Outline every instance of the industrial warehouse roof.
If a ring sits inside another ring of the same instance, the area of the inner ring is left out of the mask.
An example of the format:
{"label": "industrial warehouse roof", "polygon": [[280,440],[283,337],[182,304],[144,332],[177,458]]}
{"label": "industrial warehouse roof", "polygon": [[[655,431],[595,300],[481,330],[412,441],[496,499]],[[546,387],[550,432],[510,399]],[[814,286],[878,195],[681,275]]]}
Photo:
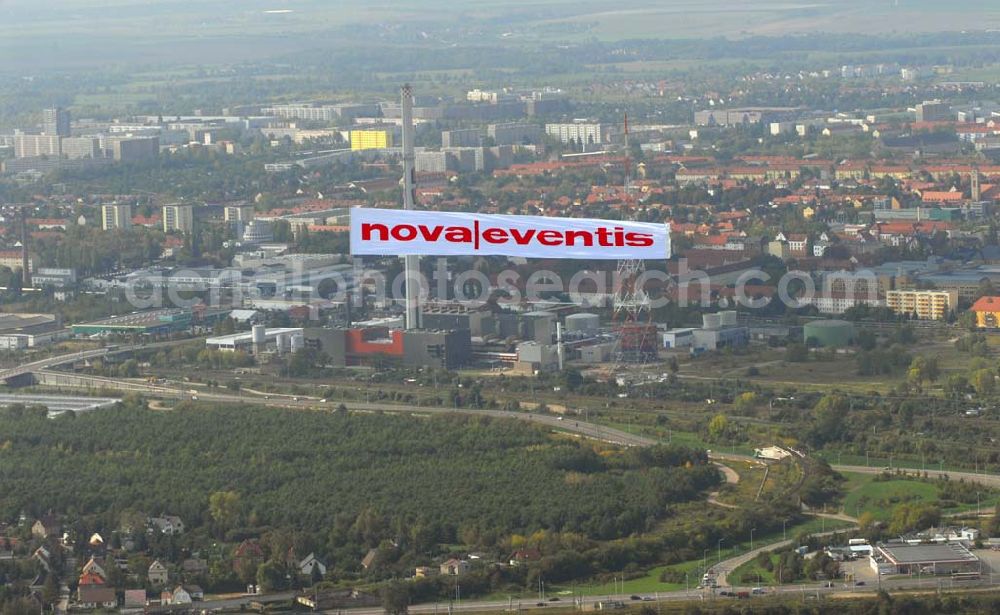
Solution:
{"label": "industrial warehouse roof", "polygon": [[[252,331],[248,331],[222,336],[210,337],[206,339],[206,345],[230,345],[242,343],[252,343]],[[271,338],[279,335],[286,334],[299,333],[303,332],[303,328],[270,328],[265,331],[266,337]]]}
{"label": "industrial warehouse roof", "polygon": [[0,313],[0,331],[4,332],[40,326],[49,326],[57,323],[57,318],[53,314]]}
{"label": "industrial warehouse roof", "polygon": [[938,562],[975,562],[979,559],[963,545],[956,543],[932,544],[898,544],[889,544],[879,545],[879,549],[895,564],[928,564]]}
{"label": "industrial warehouse roof", "polygon": [[138,327],[160,323],[176,317],[190,315],[190,311],[181,309],[160,309],[141,312],[137,312],[125,315],[115,316],[100,320],[87,323],[80,323],[80,325]]}

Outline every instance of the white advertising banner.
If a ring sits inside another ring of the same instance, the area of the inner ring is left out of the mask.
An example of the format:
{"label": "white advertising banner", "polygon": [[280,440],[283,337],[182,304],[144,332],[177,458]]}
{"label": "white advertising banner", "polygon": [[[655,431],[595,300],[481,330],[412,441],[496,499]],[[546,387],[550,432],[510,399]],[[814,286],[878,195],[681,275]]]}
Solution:
{"label": "white advertising banner", "polygon": [[438,256],[501,255],[534,258],[587,259],[666,259],[670,257],[669,225],[665,224],[574,218],[557,218],[537,216],[502,215],[365,208],[353,208],[351,212],[350,245],[352,255],[433,255]]}

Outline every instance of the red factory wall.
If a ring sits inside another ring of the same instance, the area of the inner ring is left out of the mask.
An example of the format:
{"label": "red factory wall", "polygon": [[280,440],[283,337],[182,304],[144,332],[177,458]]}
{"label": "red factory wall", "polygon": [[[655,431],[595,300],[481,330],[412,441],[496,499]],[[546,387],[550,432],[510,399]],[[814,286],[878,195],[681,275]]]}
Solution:
{"label": "red factory wall", "polygon": [[[403,356],[403,331],[399,330],[390,331],[382,326],[377,328],[355,329],[347,331],[346,350],[348,354],[361,355],[375,355],[379,354],[391,356]],[[387,337],[392,341],[386,342]]]}

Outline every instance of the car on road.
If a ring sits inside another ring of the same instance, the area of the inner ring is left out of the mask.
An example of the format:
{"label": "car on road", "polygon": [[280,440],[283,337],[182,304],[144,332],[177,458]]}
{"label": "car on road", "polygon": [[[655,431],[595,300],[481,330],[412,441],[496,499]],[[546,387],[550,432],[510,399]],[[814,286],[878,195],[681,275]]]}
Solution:
{"label": "car on road", "polygon": [[867,582],[863,581],[856,581],[855,584],[855,586],[865,586]]}
{"label": "car on road", "polygon": [[650,596],[643,596],[642,599],[642,601],[647,601],[645,602],[654,601],[654,598]]}
{"label": "car on road", "polygon": [[560,598],[556,596],[557,597],[551,597],[547,600],[550,602],[556,602],[560,601]]}
{"label": "car on road", "polygon": [[535,606],[538,607],[545,607],[547,603],[543,602],[537,602]]}
{"label": "car on road", "polygon": [[630,598],[630,600],[637,601],[641,600],[641,597],[638,595],[631,595]]}

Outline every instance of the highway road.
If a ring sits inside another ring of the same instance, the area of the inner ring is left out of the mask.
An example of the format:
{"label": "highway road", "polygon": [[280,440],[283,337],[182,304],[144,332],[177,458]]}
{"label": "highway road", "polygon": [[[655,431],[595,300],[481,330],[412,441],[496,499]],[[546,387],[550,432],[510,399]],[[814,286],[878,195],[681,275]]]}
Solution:
{"label": "highway road", "polygon": [[[565,608],[575,605],[582,610],[593,610],[597,602],[619,601],[626,605],[655,604],[659,602],[698,601],[730,601],[742,603],[733,596],[722,596],[720,592],[752,592],[753,586],[745,586],[711,589],[699,589],[693,587],[686,590],[637,594],[615,594],[599,596],[558,595],[558,600],[553,601],[547,596],[543,601],[536,598],[513,598],[502,600],[465,600],[454,602],[423,603],[409,606],[409,613],[442,615],[461,612],[465,613],[534,610],[543,611],[548,608]],[[813,583],[762,587],[763,595],[780,594],[786,596],[801,596],[803,601],[821,596],[859,594],[874,595],[877,585],[854,586],[836,582],[833,587],[826,587],[824,583]],[[949,578],[932,578],[919,579],[905,578],[889,578],[881,582],[881,588],[924,591],[962,589],[966,590],[983,589],[983,583],[970,583],[954,582]],[[199,609],[235,609],[254,601],[265,603],[285,602],[291,600],[294,594],[288,591],[280,594],[213,600],[197,603]],[[385,615],[382,607],[360,607],[333,610],[328,612],[355,615]],[[169,612],[169,606],[161,609],[151,608],[149,612]],[[752,595],[750,603],[758,598]]]}
{"label": "highway road", "polygon": [[0,380],[4,380],[35,371],[43,370],[65,364],[96,357],[102,356],[108,353],[108,348],[97,349],[77,352],[64,355],[58,355],[22,364],[16,367],[0,371]]}
{"label": "highway road", "polygon": [[[970,472],[954,471],[926,470],[926,474],[932,478],[948,477],[950,479],[963,479],[967,481],[977,482],[992,487],[1000,487],[1000,475],[986,474]],[[884,467],[855,466],[847,465],[831,465],[833,469],[839,472],[847,472],[867,474],[879,474],[888,470]],[[897,470],[912,475],[923,475],[925,471],[908,468],[892,468],[893,473]]]}
{"label": "highway road", "polygon": [[0,370],[0,381],[28,373],[46,370],[63,365],[101,356],[133,352],[137,350],[156,349],[192,342],[203,338],[189,338],[144,344],[106,347],[53,356],[22,364],[12,368]]}

